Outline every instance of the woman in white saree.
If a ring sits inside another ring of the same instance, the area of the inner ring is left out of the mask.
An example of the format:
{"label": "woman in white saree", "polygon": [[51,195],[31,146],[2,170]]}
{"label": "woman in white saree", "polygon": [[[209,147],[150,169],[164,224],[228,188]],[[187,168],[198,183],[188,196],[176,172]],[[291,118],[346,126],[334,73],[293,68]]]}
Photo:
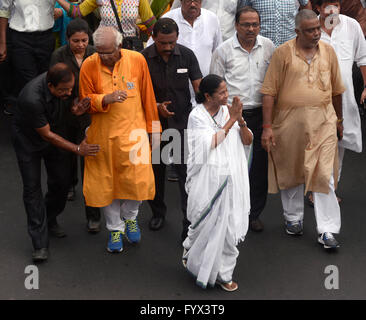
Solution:
{"label": "woman in white saree", "polygon": [[248,227],[248,217],[250,209],[249,183],[248,172],[248,156],[253,137],[242,116],[242,104],[236,96],[231,106],[227,105],[228,94],[225,81],[221,77],[214,75],[208,75],[201,82],[196,99],[198,104],[190,114],[188,124],[188,156],[186,189],[188,194],[187,213],[188,219],[191,223],[187,237],[184,243],[183,264],[196,279],[196,283],[205,289],[208,284],[212,286],[219,284],[225,291],[235,291],[239,286],[231,279],[239,252],[236,247],[239,242],[244,240]]}

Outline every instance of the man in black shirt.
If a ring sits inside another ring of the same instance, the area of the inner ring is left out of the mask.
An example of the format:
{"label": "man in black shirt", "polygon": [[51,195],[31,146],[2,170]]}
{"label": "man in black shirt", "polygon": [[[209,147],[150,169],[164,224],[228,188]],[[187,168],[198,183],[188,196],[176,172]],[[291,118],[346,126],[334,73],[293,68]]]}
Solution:
{"label": "man in black shirt", "polygon": [[[185,143],[184,135],[184,131],[187,127],[189,113],[192,109],[189,85],[189,80],[197,93],[202,76],[197,59],[193,52],[188,48],[176,43],[178,38],[179,30],[175,21],[169,18],[161,18],[155,25],[153,31],[154,44],[145,49],[142,53],[147,61],[152,80],[160,118],[163,130],[170,129],[176,129],[180,139],[180,150],[174,150],[177,145],[173,142],[173,156],[175,167],[177,171],[181,196],[181,204],[184,217],[183,224],[182,240],[186,239],[189,223],[186,216],[187,195],[185,190],[186,172],[186,165],[184,147]],[[164,132],[160,150],[154,149],[152,155],[156,189],[156,194],[155,199],[149,202],[153,215],[149,225],[150,229],[154,230],[158,230],[163,226],[167,209],[164,201],[165,169],[167,162],[167,151],[164,158],[164,146],[168,145],[164,139]],[[160,159],[160,155],[156,155],[162,149],[160,164],[154,164],[154,159]]]}
{"label": "man in black shirt", "polygon": [[[67,136],[67,127],[65,123],[65,116],[69,111],[72,104],[71,94],[74,86],[74,76],[71,70],[67,65],[60,63],[50,68],[48,72],[40,75],[26,85],[19,95],[12,128],[12,139],[18,162],[23,182],[23,199],[28,220],[28,232],[32,239],[34,249],[33,256],[34,261],[46,260],[48,256],[48,231],[59,237],[66,236],[57,223],[56,218],[64,209],[70,180],[70,151],[82,156],[95,155],[99,150],[99,146],[86,144],[86,138],[80,145],[76,145],[63,138]],[[43,199],[41,184],[41,162],[43,158],[47,173],[48,192]],[[73,106],[73,111],[77,113],[89,107],[89,100],[84,100]]]}

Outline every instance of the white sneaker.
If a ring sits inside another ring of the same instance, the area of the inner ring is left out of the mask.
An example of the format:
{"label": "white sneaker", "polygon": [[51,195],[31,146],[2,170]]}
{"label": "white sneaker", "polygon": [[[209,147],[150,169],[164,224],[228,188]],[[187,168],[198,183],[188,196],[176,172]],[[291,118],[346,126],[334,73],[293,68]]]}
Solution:
{"label": "white sneaker", "polygon": [[322,244],[326,250],[327,249],[337,248],[340,246],[338,242],[334,237],[332,233],[328,232],[323,232],[325,233],[320,234],[318,238],[318,243]]}

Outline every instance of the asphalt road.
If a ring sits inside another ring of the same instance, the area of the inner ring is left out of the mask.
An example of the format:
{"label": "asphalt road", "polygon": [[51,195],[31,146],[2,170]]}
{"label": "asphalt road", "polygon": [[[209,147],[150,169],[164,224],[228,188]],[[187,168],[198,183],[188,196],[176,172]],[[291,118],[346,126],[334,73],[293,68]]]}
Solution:
{"label": "asphalt road", "polygon": [[[26,230],[26,217],[22,199],[22,184],[9,134],[10,117],[0,112],[0,299],[7,300],[61,299],[184,300],[226,300],[277,299],[281,300],[304,299],[366,299],[366,231],[366,198],[365,193],[366,183],[365,154],[346,152],[343,176],[338,192],[343,199],[341,206],[342,218],[341,234],[337,238],[342,245],[337,252],[326,252],[316,241],[317,237],[313,209],[306,206],[303,237],[294,238],[285,234],[279,195],[271,195],[262,217],[265,227],[264,232],[259,234],[249,232],[245,242],[239,245],[240,253],[234,275],[235,280],[239,283],[239,290],[233,293],[227,293],[217,288],[204,290],[196,286],[194,281],[181,265],[182,248],[179,242],[181,227],[181,213],[179,209],[178,183],[167,182],[166,199],[168,207],[166,226],[156,233],[147,229],[151,213],[147,204],[142,204],[139,221],[142,232],[142,242],[134,247],[126,242],[122,254],[110,254],[106,251],[107,233],[105,228],[97,235],[88,235],[81,197],[81,186],[77,190],[77,200],[69,202],[59,221],[68,234],[64,239],[51,238],[49,261],[38,266],[39,274],[39,289],[26,290],[26,267],[33,264],[31,259],[32,245]],[[328,290],[326,286],[328,276],[336,276],[336,272],[326,273],[327,266],[336,266],[339,273],[339,288]]]}

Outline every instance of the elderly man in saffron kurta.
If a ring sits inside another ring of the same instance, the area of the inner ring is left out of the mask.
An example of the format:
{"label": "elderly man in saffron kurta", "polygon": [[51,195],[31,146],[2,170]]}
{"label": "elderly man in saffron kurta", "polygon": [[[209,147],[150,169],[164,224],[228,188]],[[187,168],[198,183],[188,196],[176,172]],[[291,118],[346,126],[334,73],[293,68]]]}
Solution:
{"label": "elderly man in saffron kurta", "polygon": [[[97,158],[85,158],[84,195],[88,206],[100,207],[105,216],[107,228],[110,232],[109,240],[107,248],[108,252],[121,252],[123,247],[122,236],[126,230],[127,241],[139,243],[141,235],[136,219],[141,201],[153,199],[155,194],[154,179],[150,158],[150,149],[147,133],[152,133],[155,126],[160,133],[160,123],[150,76],[146,62],[143,56],[139,53],[119,48],[122,41],[122,35],[112,27],[99,27],[93,36],[97,53],[85,60],[80,73],[80,97],[91,97],[91,106],[89,111],[92,116],[92,122],[87,132],[87,140],[100,145],[101,151]],[[139,143],[141,152],[148,150],[148,160],[141,163],[135,163],[131,157],[133,149],[137,144],[133,134],[142,130],[147,134],[140,136]]]}
{"label": "elderly man in saffron kurta", "polygon": [[336,54],[331,46],[320,41],[320,24],[315,13],[306,9],[299,12],[296,18],[296,26],[297,38],[289,41],[278,48],[274,53],[265,78],[261,91],[264,95],[263,100],[263,124],[262,145],[269,153],[269,193],[275,193],[280,189],[286,224],[286,233],[293,235],[300,235],[303,231],[302,223],[304,212],[304,184],[305,191],[313,191],[314,197],[314,206],[319,236],[318,241],[326,248],[335,248],[339,246],[332,233],[339,233],[341,223],[339,205],[334,191],[337,180],[337,132],[340,140],[343,134],[342,117],[342,100],[341,95],[345,90],[342,81]]}

